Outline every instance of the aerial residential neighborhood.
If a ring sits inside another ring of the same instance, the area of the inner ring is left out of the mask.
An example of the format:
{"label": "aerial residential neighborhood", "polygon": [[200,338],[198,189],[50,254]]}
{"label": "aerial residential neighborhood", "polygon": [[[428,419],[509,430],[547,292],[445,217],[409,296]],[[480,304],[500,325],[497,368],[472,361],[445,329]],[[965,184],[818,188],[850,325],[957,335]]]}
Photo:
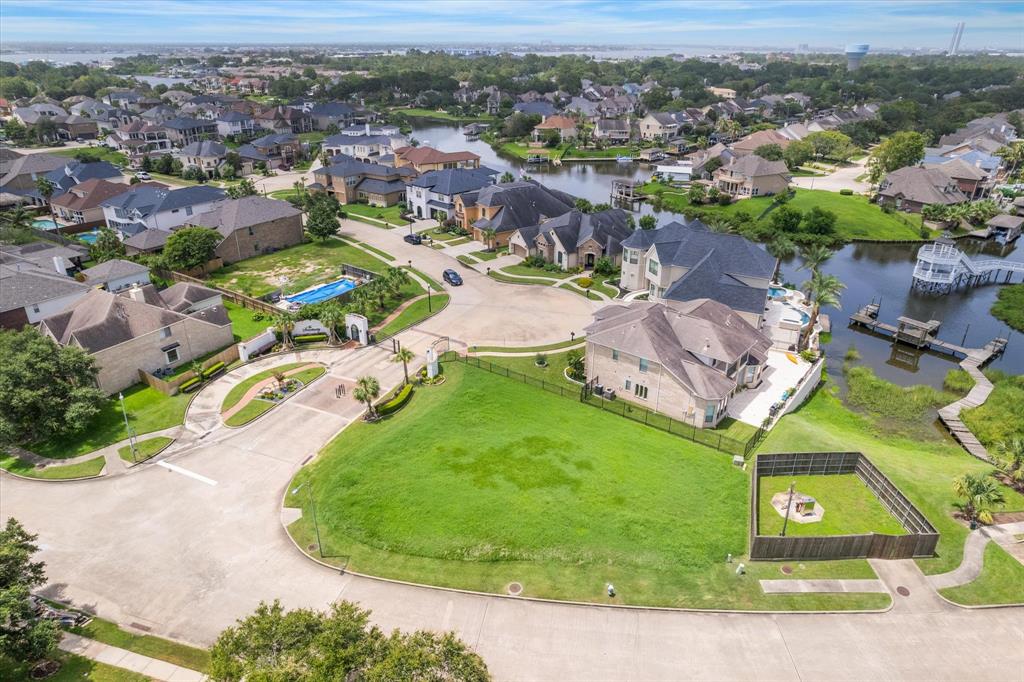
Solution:
{"label": "aerial residential neighborhood", "polygon": [[679,680],[1017,680],[1024,665],[1024,68],[1020,42],[1024,11],[1014,3],[595,2],[457,4],[431,0],[412,6],[262,2],[229,9],[214,2],[0,3],[0,680]]}

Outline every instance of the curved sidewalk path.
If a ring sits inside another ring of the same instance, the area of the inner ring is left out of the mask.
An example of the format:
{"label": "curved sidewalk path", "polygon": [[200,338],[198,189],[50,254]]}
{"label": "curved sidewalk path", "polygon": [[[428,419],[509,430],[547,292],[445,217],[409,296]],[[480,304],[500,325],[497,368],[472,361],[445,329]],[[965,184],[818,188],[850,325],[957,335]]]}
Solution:
{"label": "curved sidewalk path", "polygon": [[[976,580],[982,572],[985,551],[989,542],[993,540],[1004,547],[1019,542],[1013,537],[1024,532],[1024,521],[978,528],[969,534],[963,552],[963,559],[959,567],[947,573],[928,576],[928,582],[937,590],[960,586]],[[1009,553],[1023,563],[1022,553]]]}

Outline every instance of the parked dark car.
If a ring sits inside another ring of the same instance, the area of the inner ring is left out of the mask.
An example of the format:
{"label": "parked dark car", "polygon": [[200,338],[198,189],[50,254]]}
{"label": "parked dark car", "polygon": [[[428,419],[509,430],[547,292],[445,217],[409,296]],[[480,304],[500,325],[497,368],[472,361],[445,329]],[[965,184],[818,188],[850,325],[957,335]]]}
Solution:
{"label": "parked dark car", "polygon": [[446,269],[443,273],[443,280],[452,286],[461,286],[463,283],[461,276],[455,271],[451,269]]}
{"label": "parked dark car", "polygon": [[416,233],[412,233],[404,236],[404,240],[408,243],[415,245],[421,245],[423,240],[422,236]]}

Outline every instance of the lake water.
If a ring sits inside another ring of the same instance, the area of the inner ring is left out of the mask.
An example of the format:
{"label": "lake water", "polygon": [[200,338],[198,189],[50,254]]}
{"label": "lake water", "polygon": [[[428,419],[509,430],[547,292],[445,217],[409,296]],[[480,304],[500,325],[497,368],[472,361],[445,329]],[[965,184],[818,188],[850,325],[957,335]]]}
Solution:
{"label": "lake water", "polygon": [[164,85],[171,89],[177,85],[190,83],[190,79],[186,78],[171,77],[142,75],[134,75],[131,77],[139,81],[147,83],[151,86]]}
{"label": "lake water", "polygon": [[[1000,287],[995,284],[938,296],[911,291],[911,277],[919,244],[858,244],[847,245],[835,253],[822,269],[839,277],[846,286],[842,296],[842,310],[823,309],[831,317],[833,338],[829,348],[829,364],[834,377],[840,374],[843,355],[852,344],[861,354],[861,363],[871,366],[880,377],[904,385],[923,383],[940,386],[947,371],[957,366],[948,356],[914,352],[910,347],[900,346],[895,356],[892,342],[847,326],[848,316],[866,303],[881,301],[880,319],[892,323],[901,315],[924,321],[935,319],[943,322],[938,337],[950,342],[978,348],[999,335],[1010,339],[1006,353],[989,366],[1011,373],[1024,374],[1024,338],[988,313]],[[481,164],[503,173],[508,170],[517,176],[523,171],[543,184],[595,202],[608,202],[613,179],[647,179],[652,172],[649,166],[611,162],[532,166],[515,157],[498,153],[482,140],[467,140],[457,125],[413,124],[413,136],[421,143],[448,151],[467,149],[481,156]],[[1024,263],[1024,238],[1015,246],[1001,247],[991,241],[961,240],[959,247],[968,252]],[[808,272],[799,269],[800,258],[791,258],[781,264],[782,279],[798,285],[807,279]],[[645,203],[637,214],[656,214],[661,225],[677,217],[669,211],[655,212]]]}

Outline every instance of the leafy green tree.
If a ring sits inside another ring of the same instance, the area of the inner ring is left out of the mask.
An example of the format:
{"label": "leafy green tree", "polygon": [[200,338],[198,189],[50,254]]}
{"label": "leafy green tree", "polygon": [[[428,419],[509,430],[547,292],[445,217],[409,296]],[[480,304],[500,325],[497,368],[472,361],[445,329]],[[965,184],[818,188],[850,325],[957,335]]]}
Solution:
{"label": "leafy green tree", "polygon": [[90,258],[100,263],[117,258],[123,257],[126,252],[125,245],[111,228],[105,226],[100,229],[95,241],[90,245],[89,250]]}
{"label": "leafy green tree", "polygon": [[803,216],[799,210],[786,205],[782,205],[773,210],[770,215],[770,224],[774,232],[795,233],[798,231]]}
{"label": "leafy green tree", "polygon": [[312,237],[323,241],[337,234],[340,226],[337,217],[338,208],[329,201],[317,200],[312,203],[308,211],[306,229]]}
{"label": "leafy green tree", "polygon": [[296,320],[295,316],[291,311],[282,310],[272,317],[272,324],[276,331],[280,334],[283,348],[288,349],[292,347],[292,332],[294,328]]}
{"label": "leafy green tree", "polygon": [[57,188],[54,183],[44,176],[41,176],[36,179],[35,184],[37,190],[46,203],[52,216],[53,214],[53,208],[50,203],[51,199],[55,193]]}
{"label": "leafy green tree", "polygon": [[[1001,147],[995,151],[995,155],[1000,156],[1007,167],[1007,175],[1013,175],[1022,162],[1024,164],[1024,141],[1017,141],[1008,145]],[[1024,129],[1018,128],[1018,133],[1024,136]]]}
{"label": "leafy green tree", "polygon": [[248,179],[243,179],[227,189],[227,193],[230,198],[236,199],[248,196],[253,196],[258,194],[258,192],[253,181]]}
{"label": "leafy green tree", "polygon": [[691,205],[702,205],[706,197],[706,190],[703,184],[695,182],[690,187],[688,191],[688,200]]}
{"label": "leafy green tree", "polygon": [[29,533],[15,518],[9,517],[4,528],[0,532],[0,660],[6,659],[13,662],[31,662],[41,659],[54,649],[60,638],[60,630],[55,622],[38,618],[34,612],[30,597],[32,590],[46,583],[44,562],[32,562],[32,556],[38,551],[37,536]]}
{"label": "leafy green tree", "polygon": [[163,258],[167,267],[173,270],[189,270],[203,266],[214,257],[216,248],[223,238],[218,231],[203,227],[187,227],[173,232],[168,238],[163,251]]}
{"label": "leafy green tree", "polygon": [[992,512],[1005,501],[1004,493],[998,482],[989,475],[965,473],[953,480],[953,492],[959,499],[954,505],[974,527],[979,521],[986,524],[992,522]]}
{"label": "leafy green tree", "polygon": [[807,162],[814,154],[814,147],[808,142],[800,140],[791,142],[783,151],[783,159],[792,172]]}
{"label": "leafy green tree", "polygon": [[579,348],[569,351],[566,357],[569,371],[569,376],[573,379],[579,381],[585,380],[585,361],[584,354]]}
{"label": "leafy green tree", "polygon": [[1008,483],[1019,492],[1024,492],[1024,437],[1014,437],[997,443],[993,453],[995,463]]}
{"label": "leafy green tree", "polygon": [[81,432],[99,412],[105,395],[96,387],[97,370],[92,358],[77,346],[61,346],[31,327],[20,330],[0,330],[0,388],[0,443],[31,443],[42,437],[58,437]]}
{"label": "leafy green tree", "polygon": [[593,211],[593,207],[592,203],[588,200],[584,198],[577,198],[574,203],[574,207],[578,210],[584,213],[590,213]]}
{"label": "leafy green tree", "polygon": [[710,159],[704,164],[702,172],[710,176],[718,169],[723,165],[723,161],[719,156],[714,158]]}
{"label": "leafy green tree", "polygon": [[345,315],[345,309],[335,301],[331,301],[326,304],[318,313],[316,317],[328,330],[328,342],[333,345],[337,340],[337,328],[344,323]]}
{"label": "leafy green tree", "polygon": [[809,322],[804,328],[800,344],[801,351],[807,347],[810,337],[818,320],[822,306],[840,307],[840,295],[845,286],[836,276],[825,274],[815,271],[812,276],[810,281],[804,283],[803,287],[807,292],[812,304],[812,309]]}
{"label": "leafy green tree", "polygon": [[803,215],[802,223],[805,231],[812,234],[829,236],[835,234],[837,217],[834,212],[816,206],[813,207]]}
{"label": "leafy green tree", "polygon": [[481,235],[484,239],[488,251],[494,251],[493,244],[497,236],[497,231],[493,228],[488,227],[481,230]]}
{"label": "leafy green tree", "polygon": [[820,158],[827,158],[840,161],[844,161],[854,155],[857,150],[849,136],[839,131],[830,130],[815,132],[808,135],[803,140],[812,146],[815,155]]}
{"label": "leafy green tree", "polygon": [[357,379],[356,385],[352,393],[354,398],[358,401],[366,404],[367,408],[366,418],[368,421],[376,418],[377,414],[374,403],[380,394],[380,385],[378,380],[372,376],[364,376]]}
{"label": "leafy green tree", "polygon": [[872,183],[877,184],[883,179],[886,174],[903,167],[914,165],[924,158],[924,151],[925,139],[920,133],[909,131],[902,131],[894,134],[879,144],[871,153],[868,163],[869,176]]}
{"label": "leafy green tree", "polygon": [[409,384],[408,363],[415,359],[415,353],[407,347],[402,347],[392,356],[392,363],[401,363],[403,367],[405,384]]}
{"label": "leafy green tree", "polygon": [[155,163],[155,171],[165,175],[171,175],[174,171],[174,163],[175,159],[169,154],[165,154],[158,157],[157,161]]}
{"label": "leafy green tree", "polygon": [[55,122],[48,117],[41,117],[32,127],[32,131],[36,139],[40,143],[47,143],[55,140],[57,135],[57,127]]}
{"label": "leafy green tree", "polygon": [[593,268],[594,274],[605,276],[610,276],[616,273],[616,269],[612,259],[606,256],[602,256],[596,260]]}
{"label": "leafy green tree", "polygon": [[780,144],[773,143],[758,146],[754,151],[754,154],[770,161],[779,161],[783,160],[783,150]]}
{"label": "leafy green tree", "polygon": [[657,228],[657,219],[652,215],[645,215],[640,217],[639,221],[639,225],[641,229],[647,230],[651,230]]}

